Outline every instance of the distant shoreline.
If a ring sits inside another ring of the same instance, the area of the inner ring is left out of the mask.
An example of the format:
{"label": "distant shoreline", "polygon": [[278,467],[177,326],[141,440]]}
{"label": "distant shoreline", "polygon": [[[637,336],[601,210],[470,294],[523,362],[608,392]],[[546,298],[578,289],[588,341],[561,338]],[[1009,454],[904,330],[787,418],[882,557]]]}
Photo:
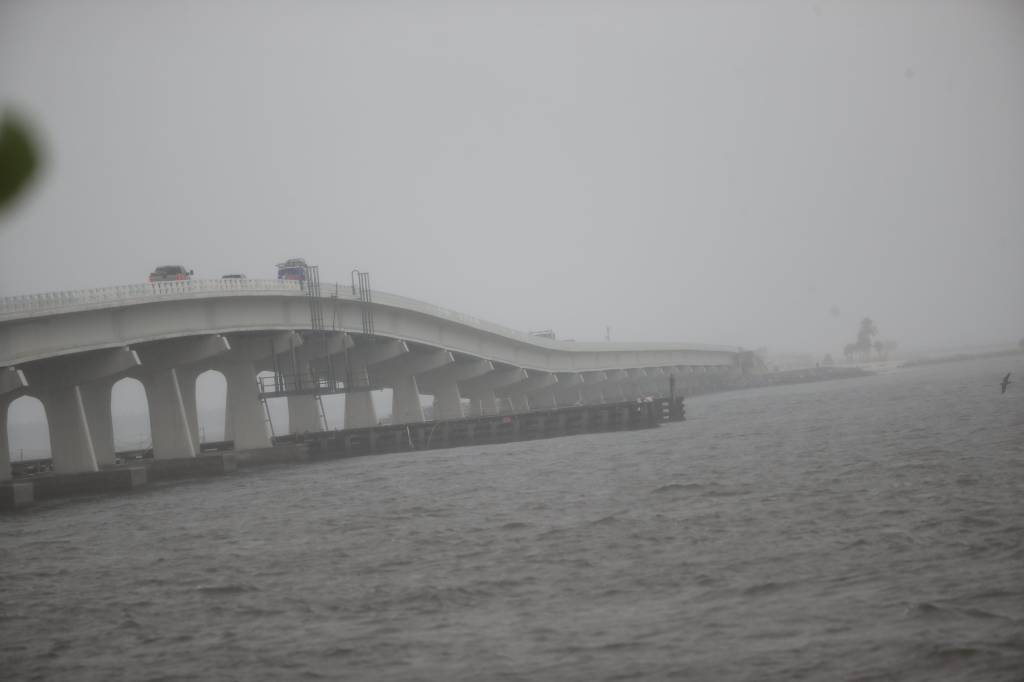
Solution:
{"label": "distant shoreline", "polygon": [[898,366],[901,368],[907,368],[972,360],[1015,356],[1024,354],[1024,349],[1006,349],[1008,350],[993,351],[981,353],[965,353],[906,361]]}

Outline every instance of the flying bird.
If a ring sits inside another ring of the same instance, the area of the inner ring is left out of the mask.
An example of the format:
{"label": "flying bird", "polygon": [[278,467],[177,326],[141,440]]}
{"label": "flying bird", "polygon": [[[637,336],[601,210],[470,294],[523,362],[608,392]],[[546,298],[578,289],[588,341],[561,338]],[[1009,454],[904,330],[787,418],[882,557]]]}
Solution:
{"label": "flying bird", "polygon": [[1006,391],[1009,384],[1011,383],[1009,378],[1012,373],[1013,372],[1009,372],[1002,380],[1001,384],[1001,394],[1005,394]]}

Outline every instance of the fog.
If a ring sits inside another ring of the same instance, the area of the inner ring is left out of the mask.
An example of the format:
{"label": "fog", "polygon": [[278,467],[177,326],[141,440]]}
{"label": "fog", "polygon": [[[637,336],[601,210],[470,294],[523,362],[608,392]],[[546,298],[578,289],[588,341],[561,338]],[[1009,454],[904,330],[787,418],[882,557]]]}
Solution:
{"label": "fog", "polygon": [[376,288],[414,297],[520,329],[552,328],[563,338],[628,341],[689,341],[838,355],[864,315],[874,318],[883,338],[910,347],[1014,343],[1024,334],[1024,8],[1020,2],[349,3],[89,3],[32,1],[0,5],[0,104],[27,115],[46,146],[47,170],[28,196],[0,222],[0,295],[139,282],[158,264],[182,263],[204,278],[241,271],[251,277],[274,277],[274,263],[298,255],[320,265],[322,279],[346,281],[352,267],[370,271]]}

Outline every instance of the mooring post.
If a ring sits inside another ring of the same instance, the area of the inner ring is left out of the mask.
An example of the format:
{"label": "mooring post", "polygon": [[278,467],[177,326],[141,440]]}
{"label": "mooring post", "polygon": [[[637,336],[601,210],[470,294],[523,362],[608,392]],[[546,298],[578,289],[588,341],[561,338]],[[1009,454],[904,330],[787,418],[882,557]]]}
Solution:
{"label": "mooring post", "polygon": [[671,422],[679,420],[679,409],[676,402],[675,393],[676,378],[673,372],[669,377],[669,413]]}

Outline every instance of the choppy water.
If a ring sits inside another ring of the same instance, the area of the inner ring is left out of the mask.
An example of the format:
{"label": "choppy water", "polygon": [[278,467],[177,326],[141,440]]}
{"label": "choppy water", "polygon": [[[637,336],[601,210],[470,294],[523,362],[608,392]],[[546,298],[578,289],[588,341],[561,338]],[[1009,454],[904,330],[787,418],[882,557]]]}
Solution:
{"label": "choppy water", "polygon": [[[520,444],[394,455],[241,473],[231,478],[170,486],[139,494],[52,504],[0,520],[0,677],[7,679],[89,680],[260,679],[775,679],[1024,680],[1024,360],[1019,357],[914,369],[863,379],[712,395],[688,401],[688,422],[647,432],[595,435]],[[1019,381],[1001,396],[996,383],[1011,368]]]}

